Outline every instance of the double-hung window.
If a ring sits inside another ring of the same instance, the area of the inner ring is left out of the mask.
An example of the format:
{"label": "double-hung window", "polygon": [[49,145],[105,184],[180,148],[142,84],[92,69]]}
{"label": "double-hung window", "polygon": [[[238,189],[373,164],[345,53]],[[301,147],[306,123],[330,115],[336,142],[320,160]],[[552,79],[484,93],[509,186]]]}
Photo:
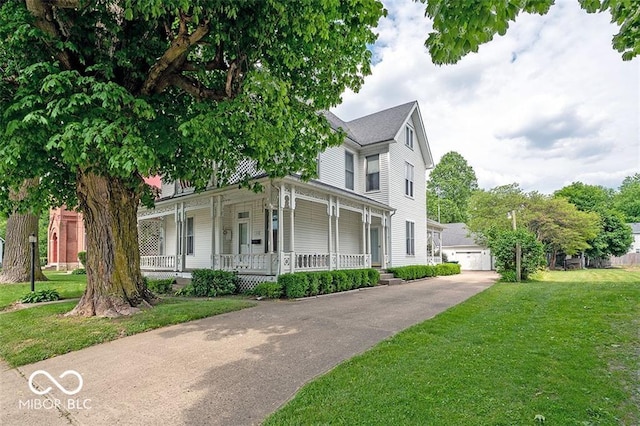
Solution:
{"label": "double-hung window", "polygon": [[353,190],[354,188],[354,156],[352,152],[345,151],[345,188]]}
{"label": "double-hung window", "polygon": [[406,255],[415,255],[415,223],[410,221],[406,221]]}
{"label": "double-hung window", "polygon": [[186,220],[186,255],[194,255],[194,218],[189,216]]}
{"label": "double-hung window", "polygon": [[365,190],[368,192],[372,191],[376,191],[380,189],[380,178],[379,155],[375,154],[366,157],[366,186]]}
{"label": "double-hung window", "polygon": [[414,166],[408,163],[405,163],[405,195],[412,197],[414,196]]}
{"label": "double-hung window", "polygon": [[408,125],[407,125],[405,130],[405,145],[409,147],[411,149],[413,149],[414,145],[414,131],[412,127]]}

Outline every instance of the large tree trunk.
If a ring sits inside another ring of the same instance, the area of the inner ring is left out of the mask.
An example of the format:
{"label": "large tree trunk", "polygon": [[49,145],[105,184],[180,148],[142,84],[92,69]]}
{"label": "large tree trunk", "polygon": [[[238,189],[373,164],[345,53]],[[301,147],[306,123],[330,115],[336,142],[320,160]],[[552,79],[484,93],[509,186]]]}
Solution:
{"label": "large tree trunk", "polygon": [[[29,239],[29,235],[33,234],[38,236],[38,216],[28,213],[12,213],[7,220],[6,234],[4,252],[4,258],[2,264],[2,271],[0,274],[0,283],[13,283],[26,282],[30,281],[31,271],[31,249]],[[42,272],[40,263],[39,248],[37,241],[35,247],[36,252],[35,261],[35,280],[40,281],[46,281],[47,279]]]}
{"label": "large tree trunk", "polygon": [[90,172],[79,172],[77,191],[81,211],[83,212],[87,237],[87,287],[79,303],[68,315],[117,317],[137,312],[140,305],[148,306],[155,298],[147,289],[143,281],[140,269],[137,224],[137,211],[140,193],[129,188],[119,179],[97,175]]}

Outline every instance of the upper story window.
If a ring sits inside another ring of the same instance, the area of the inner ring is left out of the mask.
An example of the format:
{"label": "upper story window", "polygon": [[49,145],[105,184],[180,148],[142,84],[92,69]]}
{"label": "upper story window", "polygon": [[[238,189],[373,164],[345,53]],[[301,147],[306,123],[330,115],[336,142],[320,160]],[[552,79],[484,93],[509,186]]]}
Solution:
{"label": "upper story window", "polygon": [[414,166],[408,163],[405,163],[405,195],[412,197],[414,196]]}
{"label": "upper story window", "polygon": [[414,145],[414,132],[413,128],[409,125],[406,126],[405,139],[405,145],[412,149],[413,149]]}
{"label": "upper story window", "polygon": [[194,255],[194,218],[189,216],[186,220],[186,255]]}
{"label": "upper story window", "polygon": [[376,191],[380,189],[380,188],[379,155],[375,154],[366,157],[366,191]]}
{"label": "upper story window", "polygon": [[345,188],[353,190],[354,188],[354,156],[352,152],[345,151]]}

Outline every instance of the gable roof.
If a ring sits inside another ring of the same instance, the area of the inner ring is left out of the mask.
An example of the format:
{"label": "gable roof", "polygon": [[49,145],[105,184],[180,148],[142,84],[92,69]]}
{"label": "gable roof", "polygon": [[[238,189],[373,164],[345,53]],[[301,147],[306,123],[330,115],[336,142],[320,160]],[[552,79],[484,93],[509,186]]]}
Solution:
{"label": "gable roof", "polygon": [[333,129],[343,129],[350,140],[362,147],[384,142],[393,142],[401,135],[407,122],[413,118],[417,140],[426,168],[432,168],[434,164],[419,108],[417,101],[413,101],[380,111],[348,122],[342,120],[334,114],[328,111],[322,111]]}
{"label": "gable roof", "polygon": [[460,246],[478,246],[478,245],[473,238],[469,236],[469,231],[464,223],[450,223],[448,224],[444,224],[445,228],[442,232],[442,243],[443,247]]}
{"label": "gable roof", "polygon": [[391,140],[397,135],[406,121],[409,115],[417,104],[417,100],[408,103],[394,107],[365,116],[351,121],[347,123],[350,129],[356,137],[356,141],[363,146]]}

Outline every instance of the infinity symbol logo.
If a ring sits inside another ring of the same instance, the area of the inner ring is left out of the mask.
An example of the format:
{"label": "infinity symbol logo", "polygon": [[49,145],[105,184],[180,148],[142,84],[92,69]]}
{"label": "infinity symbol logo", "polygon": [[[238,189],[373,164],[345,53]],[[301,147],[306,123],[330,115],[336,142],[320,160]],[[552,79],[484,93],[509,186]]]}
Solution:
{"label": "infinity symbol logo", "polygon": [[37,370],[30,375],[28,383],[30,390],[34,393],[38,395],[44,395],[48,393],[52,390],[51,386],[47,387],[44,391],[40,391],[34,387],[33,383],[34,377],[40,374],[44,375],[61,391],[67,395],[73,395],[77,393],[82,389],[83,385],[83,380],[81,375],[77,372],[73,370],[68,370],[63,373],[58,377],[62,379],[68,375],[72,375],[77,378],[79,383],[77,388],[70,391],[65,388],[53,377],[46,371],[42,370]]}

